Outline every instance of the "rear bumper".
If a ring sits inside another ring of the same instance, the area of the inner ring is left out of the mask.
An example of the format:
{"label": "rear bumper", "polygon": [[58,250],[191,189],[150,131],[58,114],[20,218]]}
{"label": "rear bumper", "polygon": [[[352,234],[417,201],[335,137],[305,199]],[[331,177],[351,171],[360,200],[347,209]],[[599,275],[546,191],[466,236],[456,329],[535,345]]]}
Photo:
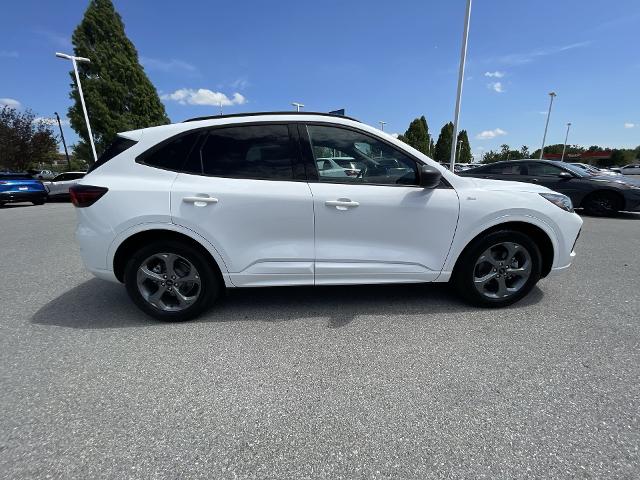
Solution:
{"label": "rear bumper", "polygon": [[47,199],[47,193],[44,191],[11,191],[7,192],[0,192],[0,202],[5,202],[44,201]]}

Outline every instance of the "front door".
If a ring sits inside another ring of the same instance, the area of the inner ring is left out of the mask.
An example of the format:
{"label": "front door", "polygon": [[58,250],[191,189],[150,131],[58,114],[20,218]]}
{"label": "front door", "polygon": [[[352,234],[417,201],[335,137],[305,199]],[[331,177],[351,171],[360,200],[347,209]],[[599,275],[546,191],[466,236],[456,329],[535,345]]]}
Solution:
{"label": "front door", "polygon": [[306,154],[315,157],[306,165],[316,165],[319,158],[351,158],[349,167],[359,170],[355,176],[328,170],[317,171],[318,181],[309,183],[313,195],[315,218],[315,284],[324,284],[419,282],[432,281],[439,275],[450,247],[458,219],[459,201],[455,190],[446,186],[429,190],[418,186],[417,161],[387,143],[368,134],[350,129],[323,125],[301,126],[302,138],[307,140]]}
{"label": "front door", "polygon": [[262,124],[258,125],[212,128],[191,152],[182,172],[177,175],[172,188],[171,207],[173,221],[198,233],[214,246],[223,259],[231,280],[237,286],[265,286],[270,285],[313,284],[314,236],[313,203],[309,187],[304,179],[293,180],[299,152],[291,140],[287,125]]}

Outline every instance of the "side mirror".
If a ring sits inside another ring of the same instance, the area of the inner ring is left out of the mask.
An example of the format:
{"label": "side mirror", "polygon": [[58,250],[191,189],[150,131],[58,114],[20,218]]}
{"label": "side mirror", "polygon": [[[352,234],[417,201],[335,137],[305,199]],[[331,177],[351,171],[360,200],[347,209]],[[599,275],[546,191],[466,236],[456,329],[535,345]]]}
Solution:
{"label": "side mirror", "polygon": [[440,183],[442,175],[440,171],[437,169],[427,165],[424,165],[419,168],[419,185],[426,189],[433,189],[437,187]]}
{"label": "side mirror", "polygon": [[568,180],[573,178],[573,176],[571,173],[564,171],[557,176],[560,178],[564,180]]}

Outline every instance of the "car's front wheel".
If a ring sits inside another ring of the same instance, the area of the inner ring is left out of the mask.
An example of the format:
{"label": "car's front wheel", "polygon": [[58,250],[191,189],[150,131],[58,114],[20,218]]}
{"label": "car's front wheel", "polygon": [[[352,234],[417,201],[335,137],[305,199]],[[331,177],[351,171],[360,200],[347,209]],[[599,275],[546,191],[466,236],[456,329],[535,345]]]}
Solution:
{"label": "car's front wheel", "polygon": [[217,299],[220,289],[220,282],[208,259],[199,250],[176,241],[160,241],[142,248],[133,254],[125,269],[124,281],[128,294],[137,306],[150,316],[163,321],[180,321],[192,318],[203,312]]}
{"label": "car's front wheel", "polygon": [[518,231],[500,230],[476,239],[462,254],[456,266],[452,281],[461,296],[472,304],[489,307],[503,307],[514,303],[526,296],[540,279],[541,273],[541,256],[538,246],[526,235]]}

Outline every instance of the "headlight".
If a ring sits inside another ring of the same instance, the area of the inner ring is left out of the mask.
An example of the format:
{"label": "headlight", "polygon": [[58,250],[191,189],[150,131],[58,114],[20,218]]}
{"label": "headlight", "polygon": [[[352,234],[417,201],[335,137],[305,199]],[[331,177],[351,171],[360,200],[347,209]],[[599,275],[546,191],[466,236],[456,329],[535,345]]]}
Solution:
{"label": "headlight", "polygon": [[539,193],[542,197],[564,210],[570,212],[574,211],[572,203],[569,197],[561,194],[555,193]]}

